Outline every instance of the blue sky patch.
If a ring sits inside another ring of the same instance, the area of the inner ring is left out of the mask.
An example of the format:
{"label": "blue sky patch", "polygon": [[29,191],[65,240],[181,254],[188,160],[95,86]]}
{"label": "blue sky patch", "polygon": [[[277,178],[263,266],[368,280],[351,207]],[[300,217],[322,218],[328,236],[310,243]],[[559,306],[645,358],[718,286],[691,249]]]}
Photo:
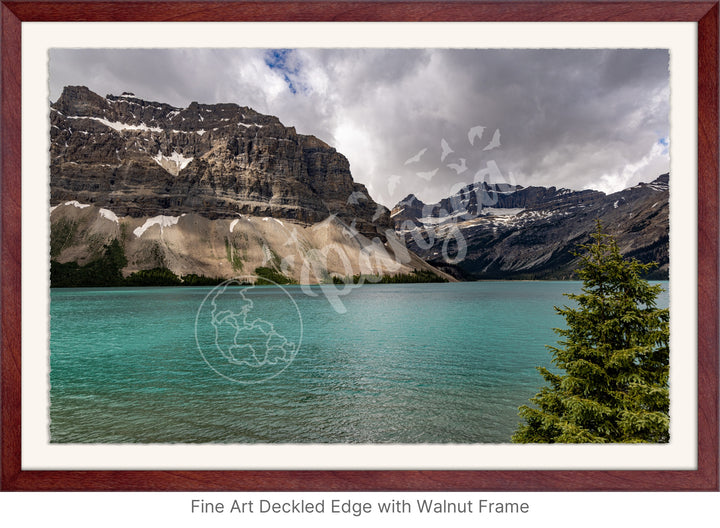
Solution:
{"label": "blue sky patch", "polygon": [[270,69],[275,71],[282,75],[291,93],[296,94],[298,89],[293,78],[297,76],[300,69],[299,64],[294,54],[294,50],[290,49],[275,49],[266,51],[264,58],[265,63]]}

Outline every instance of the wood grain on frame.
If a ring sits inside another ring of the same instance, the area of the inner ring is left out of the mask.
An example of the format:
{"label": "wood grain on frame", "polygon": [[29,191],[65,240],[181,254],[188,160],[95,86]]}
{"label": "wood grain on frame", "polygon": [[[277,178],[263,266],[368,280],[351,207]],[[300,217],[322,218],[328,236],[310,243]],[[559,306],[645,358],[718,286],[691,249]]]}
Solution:
{"label": "wood grain on frame", "polygon": [[[532,491],[607,490],[718,490],[718,72],[718,2],[421,2],[2,2],[2,87],[0,107],[1,164],[0,199],[2,257],[0,387],[0,490],[62,490],[69,491],[114,490],[143,491],[162,490],[331,491],[354,490]],[[21,25],[23,21],[565,21],[674,21],[697,22],[698,29],[698,378],[698,470],[670,471],[286,471],[23,471],[21,467],[21,335],[20,304],[21,282],[21,168],[20,164],[21,102]]]}
{"label": "wood grain on frame", "polygon": [[433,2],[344,1],[336,2],[309,1],[231,2],[203,1],[171,2],[136,2],[132,1],[98,2],[51,1],[47,2],[4,2],[20,20],[31,21],[242,21],[415,21],[566,21],[570,22],[593,21],[697,21],[711,9],[715,2],[630,1],[590,2],[516,1],[489,2],[467,1]]}

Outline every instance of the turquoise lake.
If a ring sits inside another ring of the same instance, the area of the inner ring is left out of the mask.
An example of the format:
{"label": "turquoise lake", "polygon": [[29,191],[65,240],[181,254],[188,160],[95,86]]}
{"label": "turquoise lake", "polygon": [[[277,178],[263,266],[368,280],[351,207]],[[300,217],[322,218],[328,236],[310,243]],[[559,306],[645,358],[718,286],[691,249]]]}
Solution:
{"label": "turquoise lake", "polygon": [[[50,430],[52,442],[73,443],[507,443],[519,423],[517,409],[537,393],[544,382],[535,367],[552,365],[546,345],[556,344],[557,336],[552,329],[565,323],[552,307],[569,304],[563,293],[579,293],[580,282],[497,282],[432,284],[363,285],[338,298],[346,312],[335,310],[320,287],[233,286],[220,290],[209,287],[53,289],[51,293],[50,348]],[[659,299],[659,306],[669,306],[667,290]]]}

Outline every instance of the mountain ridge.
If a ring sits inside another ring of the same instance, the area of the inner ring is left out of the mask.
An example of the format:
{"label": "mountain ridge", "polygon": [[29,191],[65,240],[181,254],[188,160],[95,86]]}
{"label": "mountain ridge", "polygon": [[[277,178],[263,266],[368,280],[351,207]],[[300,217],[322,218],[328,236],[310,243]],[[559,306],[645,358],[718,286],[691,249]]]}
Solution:
{"label": "mountain ridge", "polygon": [[624,255],[659,262],[655,277],[666,278],[669,272],[669,173],[653,181],[608,195],[598,191],[476,182],[434,204],[425,204],[412,193],[390,210],[373,200],[365,186],[353,180],[348,159],[322,140],[283,125],[279,119],[233,103],[203,104],[192,102],[186,109],[138,98],[130,93],[103,97],[82,86],[68,86],[50,109],[50,157],[51,257],[61,263],[90,261],[111,238],[121,238],[129,259],[125,273],[166,265],[177,274],[197,273],[226,277],[269,264],[300,282],[310,260],[316,283],[354,274],[390,275],[419,269],[458,279],[571,278],[579,259],[572,253],[591,236],[597,219],[616,237]]}
{"label": "mountain ridge", "polygon": [[[82,86],[69,86],[50,108],[50,174],[51,270],[71,273],[100,260],[116,239],[124,256],[123,277],[142,270],[167,269],[177,276],[198,275],[213,278],[229,278],[266,269],[302,284],[326,283],[359,275],[378,277],[411,275],[417,271],[449,280],[455,279],[433,268],[403,247],[393,232],[387,209],[373,201],[364,185],[354,182],[347,159],[319,138],[298,134],[294,127],[285,127],[278,119],[232,103],[207,105],[193,102],[186,109],[140,99],[131,94],[101,96]],[[81,275],[68,277],[65,283],[72,284]]]}
{"label": "mountain ridge", "polygon": [[397,233],[404,238],[409,248],[430,263],[465,279],[522,278],[554,279],[571,277],[580,260],[575,254],[579,245],[589,242],[597,220],[616,238],[623,255],[645,262],[656,261],[659,267],[649,276],[666,279],[669,275],[669,174],[663,174],[651,183],[644,183],[607,195],[599,191],[515,186],[506,184],[492,185],[482,182],[466,186],[454,195],[434,204],[425,204],[411,194],[392,208],[391,215]]}
{"label": "mountain ridge", "polygon": [[194,102],[183,109],[126,95],[101,97],[85,87],[66,87],[59,99],[51,105],[51,206],[71,200],[112,208],[116,214],[132,217],[187,214],[201,209],[209,219],[228,218],[241,214],[279,217],[310,225],[334,214],[367,235],[374,235],[390,227],[389,210],[373,201],[364,185],[353,181],[347,159],[320,139],[296,133],[294,127],[284,127],[278,119],[232,103],[207,105]]}

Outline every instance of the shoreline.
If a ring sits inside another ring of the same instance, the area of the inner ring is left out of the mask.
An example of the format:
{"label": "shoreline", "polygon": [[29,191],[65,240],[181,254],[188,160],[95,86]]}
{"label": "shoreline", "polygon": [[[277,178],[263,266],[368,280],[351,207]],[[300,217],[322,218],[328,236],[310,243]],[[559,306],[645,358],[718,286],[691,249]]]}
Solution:
{"label": "shoreline", "polygon": [[[487,283],[581,283],[583,280],[575,279],[482,279],[473,281],[441,282],[411,282],[381,283],[365,282],[361,284],[349,282],[347,283],[321,283],[303,284],[298,283],[290,284],[240,284],[232,287],[246,287],[250,286],[261,287],[315,287],[319,288],[331,286],[336,286],[341,288],[348,285],[358,287],[367,285],[376,286],[381,285],[390,286],[427,284],[448,285]],[[235,279],[226,279],[214,285],[133,285],[111,286],[70,286],[50,287],[50,290],[61,290],[84,289],[88,290],[117,289],[135,290],[139,289],[160,288],[186,289],[193,288],[213,288],[223,283]],[[669,282],[669,279],[646,279],[648,282],[655,283]]]}

